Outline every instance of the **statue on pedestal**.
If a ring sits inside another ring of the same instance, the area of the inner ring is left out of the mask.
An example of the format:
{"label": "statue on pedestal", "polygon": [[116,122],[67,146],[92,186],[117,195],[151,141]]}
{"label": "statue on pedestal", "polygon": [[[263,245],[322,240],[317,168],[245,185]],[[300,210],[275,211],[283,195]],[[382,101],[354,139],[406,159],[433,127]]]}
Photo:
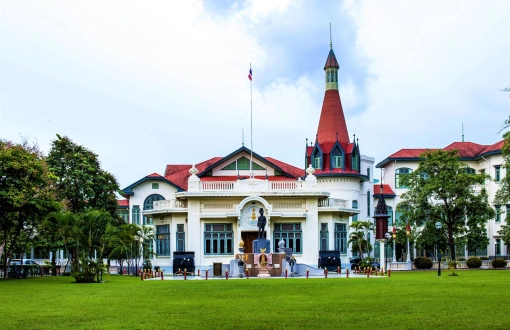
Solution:
{"label": "statue on pedestal", "polygon": [[263,208],[260,208],[259,211],[260,215],[258,218],[257,224],[258,230],[258,238],[263,238],[264,234],[264,229],[267,222],[265,215],[264,217],[264,212]]}

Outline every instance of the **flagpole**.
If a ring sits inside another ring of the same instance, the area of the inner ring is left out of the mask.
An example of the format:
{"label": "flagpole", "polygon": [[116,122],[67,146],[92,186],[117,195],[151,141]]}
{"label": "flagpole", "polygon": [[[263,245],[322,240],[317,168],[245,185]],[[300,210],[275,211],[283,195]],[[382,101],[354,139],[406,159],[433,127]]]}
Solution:
{"label": "flagpole", "polygon": [[[252,106],[252,79],[250,79],[250,126],[250,137],[251,143],[250,152],[250,178],[254,179],[252,178],[254,177],[253,174],[252,166],[253,158],[253,125]],[[250,64],[250,75],[251,73],[251,62]]]}

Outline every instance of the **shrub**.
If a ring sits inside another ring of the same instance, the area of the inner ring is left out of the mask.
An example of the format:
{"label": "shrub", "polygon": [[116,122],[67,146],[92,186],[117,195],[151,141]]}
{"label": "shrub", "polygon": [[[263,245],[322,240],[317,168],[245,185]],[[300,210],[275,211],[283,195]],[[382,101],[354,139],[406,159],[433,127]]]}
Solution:
{"label": "shrub", "polygon": [[466,263],[469,268],[480,268],[482,264],[482,262],[481,258],[475,257],[471,257],[469,258],[468,258]]}
{"label": "shrub", "polygon": [[490,260],[488,257],[484,256],[480,257],[481,260]]}
{"label": "shrub", "polygon": [[503,268],[507,266],[507,263],[505,259],[501,258],[494,258],[491,263],[494,268]]}
{"label": "shrub", "polygon": [[457,260],[459,261],[467,261],[465,260],[467,259],[462,257]]}
{"label": "shrub", "polygon": [[431,269],[433,265],[433,263],[431,259],[427,257],[416,257],[414,260],[414,264],[417,269]]}

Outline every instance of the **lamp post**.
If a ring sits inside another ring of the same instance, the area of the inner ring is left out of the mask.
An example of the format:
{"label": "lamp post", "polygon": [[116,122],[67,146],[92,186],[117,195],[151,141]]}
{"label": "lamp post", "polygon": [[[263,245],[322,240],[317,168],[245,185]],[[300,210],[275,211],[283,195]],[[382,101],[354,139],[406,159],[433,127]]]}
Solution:
{"label": "lamp post", "polygon": [[[386,250],[385,265],[385,269],[387,272],[387,263],[388,253],[387,251],[388,247],[388,243],[386,246]],[[391,234],[387,232],[385,235],[387,242],[388,242],[391,237]]]}
{"label": "lamp post", "polygon": [[[437,257],[438,259],[438,277],[442,276],[441,275],[441,262],[442,254],[438,251],[440,251],[439,246],[439,240],[440,236],[438,238],[438,245],[437,243],[438,249]],[[440,222],[436,222],[435,226],[439,233],[439,236],[440,234],[440,230],[442,227],[442,223]]]}
{"label": "lamp post", "polygon": [[397,237],[396,231],[395,222],[393,222],[392,227],[393,227],[392,231],[393,243],[393,255],[392,262],[395,263],[396,261],[396,235]]}
{"label": "lamp post", "polygon": [[410,225],[408,220],[407,219],[406,227],[407,245],[407,251],[406,266],[407,270],[411,270],[412,268],[412,266],[410,256],[411,253],[410,248],[410,238],[411,230]]}

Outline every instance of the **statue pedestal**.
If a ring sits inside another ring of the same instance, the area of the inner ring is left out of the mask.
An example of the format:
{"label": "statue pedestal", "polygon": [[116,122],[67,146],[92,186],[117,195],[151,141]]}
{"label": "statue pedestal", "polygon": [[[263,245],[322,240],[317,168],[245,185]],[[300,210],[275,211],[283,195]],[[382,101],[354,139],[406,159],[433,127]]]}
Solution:
{"label": "statue pedestal", "polygon": [[256,276],[259,278],[271,278],[270,271],[272,267],[267,265],[268,264],[264,265],[259,264],[258,266],[259,274]]}
{"label": "statue pedestal", "polygon": [[258,253],[262,253],[261,249],[263,249],[263,252],[266,253],[271,253],[270,244],[270,240],[263,238],[258,238],[255,240],[253,240],[252,248],[253,253],[258,254]]}
{"label": "statue pedestal", "polygon": [[272,254],[268,254],[262,253],[260,254],[255,254],[254,257],[255,264],[257,269],[258,269],[258,273],[257,277],[260,278],[271,278],[270,271],[273,267],[272,266]]}

